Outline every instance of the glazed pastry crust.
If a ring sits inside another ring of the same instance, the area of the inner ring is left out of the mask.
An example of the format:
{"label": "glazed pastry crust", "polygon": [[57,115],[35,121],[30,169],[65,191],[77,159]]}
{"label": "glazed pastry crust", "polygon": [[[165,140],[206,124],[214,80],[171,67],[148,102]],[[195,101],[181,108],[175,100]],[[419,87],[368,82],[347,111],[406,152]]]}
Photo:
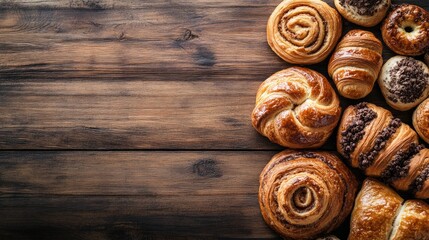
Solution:
{"label": "glazed pastry crust", "polygon": [[390,239],[413,240],[429,240],[429,205],[423,201],[417,200],[409,200],[404,203],[395,221],[394,226]]}
{"label": "glazed pastry crust", "polygon": [[259,202],[262,215],[266,223],[277,232],[287,239],[314,239],[318,236],[328,233],[340,225],[344,220],[351,210],[357,189],[357,182],[354,176],[338,157],[330,153],[324,152],[302,152],[291,150],[286,150],[274,156],[260,174]]}
{"label": "glazed pastry crust", "polygon": [[352,30],[346,34],[342,40],[339,43],[333,55],[331,56],[328,67],[328,72],[334,81],[340,94],[345,97],[353,99],[358,99],[367,96],[372,90],[375,82],[381,69],[383,63],[382,54],[382,43],[371,32],[360,30]]}
{"label": "glazed pastry crust", "polygon": [[375,7],[376,11],[371,15],[363,15],[359,13],[357,8],[346,3],[349,2],[346,0],[344,7],[340,2],[340,0],[335,0],[334,2],[337,9],[342,16],[349,21],[358,25],[366,27],[372,27],[376,25],[382,21],[386,14],[390,6],[391,2],[390,0],[383,0]]}
{"label": "glazed pastry crust", "polygon": [[355,205],[351,217],[349,240],[360,240],[364,239],[379,240],[385,240],[389,237],[395,217],[401,206],[403,199],[396,193],[394,191],[383,184],[371,179],[366,179],[355,201]]}
{"label": "glazed pastry crust", "polygon": [[[337,149],[340,154],[346,158],[353,167],[362,169],[367,176],[377,177],[382,179],[400,191],[408,191],[413,194],[418,198],[424,199],[429,198],[429,150],[418,144],[418,135],[407,125],[394,118],[388,110],[369,103],[363,103],[355,106],[350,106],[344,111],[337,135]],[[372,118],[367,117],[371,114]],[[353,137],[360,136],[360,138]]]}
{"label": "glazed pastry crust", "polygon": [[415,129],[421,138],[427,143],[429,143],[429,98],[428,98],[417,107],[413,114],[412,121],[413,121],[413,125]]}
{"label": "glazed pastry crust", "polygon": [[256,98],[256,105],[252,113],[252,124],[257,131],[279,145],[292,148],[317,148],[324,144],[324,143],[332,133],[338,122],[340,117],[341,111],[339,100],[334,90],[324,76],[317,72],[306,68],[298,67],[292,67],[276,73],[263,82],[260,86]]}
{"label": "glazed pastry crust", "polygon": [[314,64],[322,61],[327,58],[334,48],[341,35],[342,29],[342,25],[341,18],[337,11],[321,0],[283,0],[277,7],[271,15],[268,21],[267,28],[267,41],[273,51],[280,57],[289,63],[298,64]]}
{"label": "glazed pastry crust", "polygon": [[[383,39],[386,44],[391,50],[400,55],[412,56],[423,55],[429,46],[429,13],[424,9],[416,5],[404,4],[393,9],[386,18],[383,23],[381,30]],[[413,30],[411,32],[407,32],[408,28]]]}

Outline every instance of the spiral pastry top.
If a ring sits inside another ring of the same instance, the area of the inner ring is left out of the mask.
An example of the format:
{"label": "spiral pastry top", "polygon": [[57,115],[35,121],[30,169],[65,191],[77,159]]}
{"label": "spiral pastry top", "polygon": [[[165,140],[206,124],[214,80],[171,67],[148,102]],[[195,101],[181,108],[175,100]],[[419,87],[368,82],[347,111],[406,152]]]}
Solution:
{"label": "spiral pastry top", "polygon": [[354,176],[338,157],[330,153],[324,152],[302,152],[291,150],[286,150],[274,156],[263,170],[260,176],[259,202],[262,215],[266,223],[285,238],[290,239],[314,239],[318,236],[328,233],[340,225],[351,211],[357,188],[357,182]]}
{"label": "spiral pastry top", "polygon": [[404,4],[398,6],[390,12],[384,21],[381,30],[383,39],[386,44],[391,50],[400,55],[413,56],[424,54],[429,48],[429,12],[419,6],[408,4]]}
{"label": "spiral pastry top", "polygon": [[408,191],[413,194],[418,198],[429,199],[429,149],[425,149],[423,145],[419,145],[417,134],[406,124],[402,123],[400,119],[393,117],[390,111],[369,103],[360,103],[354,106],[349,106],[344,112],[339,128],[337,138],[337,151],[348,160],[353,167],[362,169],[367,176],[377,177],[401,191]]}
{"label": "spiral pastry top", "polygon": [[324,60],[334,48],[341,35],[342,27],[341,17],[336,10],[321,0],[286,0],[281,2],[270,16],[267,27],[267,40],[270,46],[275,53],[287,62],[295,64],[312,64],[320,62]]}
{"label": "spiral pastry top", "polygon": [[261,84],[257,93],[256,100],[256,105],[252,113],[252,123],[256,130],[274,142],[283,146],[293,148],[313,148],[320,147],[328,138],[339,121],[341,109],[337,95],[325,77],[317,72],[306,68],[298,67],[292,67],[275,73]]}

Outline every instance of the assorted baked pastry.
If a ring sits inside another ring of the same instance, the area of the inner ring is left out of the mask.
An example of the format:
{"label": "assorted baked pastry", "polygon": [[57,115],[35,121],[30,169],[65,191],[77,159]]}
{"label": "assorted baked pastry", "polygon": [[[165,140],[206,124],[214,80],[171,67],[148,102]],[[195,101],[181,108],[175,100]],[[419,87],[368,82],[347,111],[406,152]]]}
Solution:
{"label": "assorted baked pastry", "polygon": [[366,179],[363,184],[362,188],[358,194],[351,217],[349,240],[359,240],[363,239],[380,240],[398,240],[402,239],[423,240],[429,240],[429,205],[421,200],[411,200],[405,201],[395,192],[384,184],[372,179]]}
{"label": "assorted baked pastry", "polygon": [[408,191],[413,194],[418,198],[429,199],[429,149],[424,148],[424,146],[419,144],[417,134],[406,124],[402,123],[400,119],[393,117],[390,111],[369,103],[360,103],[354,106],[350,106],[344,111],[337,135],[337,150],[344,158],[348,160],[351,166],[363,170],[367,176],[378,177],[382,179],[400,191]]}
{"label": "assorted baked pastry", "polygon": [[328,233],[340,225],[351,211],[357,190],[357,180],[344,163],[335,155],[325,152],[305,152],[290,150],[286,150],[274,156],[260,174],[259,201],[261,213],[266,223],[274,230],[287,239],[314,239],[319,235]]}
{"label": "assorted baked pastry", "polygon": [[321,0],[283,0],[277,7],[270,16],[267,26],[267,40],[269,45],[276,54],[287,62],[295,64],[313,64],[323,61],[333,50],[341,35],[342,29],[342,24],[341,17],[336,10]]}
{"label": "assorted baked pastry", "polygon": [[339,43],[333,55],[331,56],[328,67],[328,72],[334,81],[339,92],[343,96],[347,98],[356,99],[362,98],[366,96],[372,91],[374,84],[377,79],[383,63],[382,52],[382,44],[371,32],[360,30],[353,30],[348,32]]}
{"label": "assorted baked pastry", "polygon": [[428,98],[418,106],[414,112],[412,119],[413,124],[414,128],[421,138],[427,143],[429,143],[429,98]]}
{"label": "assorted baked pastry", "polygon": [[429,70],[426,64],[411,57],[398,56],[394,56],[387,61],[383,66],[379,77],[378,82],[384,97],[389,105],[395,109],[403,111],[408,110],[416,106],[429,96]]}
{"label": "assorted baked pastry", "polygon": [[383,39],[386,44],[391,50],[400,55],[413,56],[422,55],[429,47],[429,12],[419,6],[408,4],[402,4],[392,10],[384,21],[381,30]]}
{"label": "assorted baked pastry", "polygon": [[335,0],[334,3],[337,9],[342,16],[349,21],[358,25],[367,27],[371,27],[376,25],[382,21],[386,14],[391,4],[391,0]]}
{"label": "assorted baked pastry", "polygon": [[340,118],[341,110],[339,100],[334,90],[323,75],[315,71],[306,68],[298,67],[291,67],[274,74],[262,83],[258,90],[256,98],[256,105],[252,113],[252,124],[257,131],[268,138],[273,142],[285,147],[296,148],[314,148],[319,147],[324,144],[335,128]]}

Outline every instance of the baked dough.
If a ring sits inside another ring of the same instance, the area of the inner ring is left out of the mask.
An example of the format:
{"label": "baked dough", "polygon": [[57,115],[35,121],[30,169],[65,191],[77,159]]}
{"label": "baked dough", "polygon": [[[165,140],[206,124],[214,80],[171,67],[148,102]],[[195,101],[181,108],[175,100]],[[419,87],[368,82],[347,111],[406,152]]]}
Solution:
{"label": "baked dough", "polygon": [[414,128],[421,138],[427,143],[429,143],[429,98],[428,98],[418,106],[414,112],[412,119]]}
{"label": "baked dough", "polygon": [[382,21],[386,14],[391,4],[391,0],[335,0],[334,2],[337,9],[342,16],[349,21],[358,25],[366,27],[372,27],[376,25]]}

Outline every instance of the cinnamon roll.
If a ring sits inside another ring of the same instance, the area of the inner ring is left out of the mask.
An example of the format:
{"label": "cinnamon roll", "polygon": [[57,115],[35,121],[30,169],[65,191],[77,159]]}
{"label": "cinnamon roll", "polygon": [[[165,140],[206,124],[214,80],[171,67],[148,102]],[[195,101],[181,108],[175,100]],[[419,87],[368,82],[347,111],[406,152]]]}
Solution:
{"label": "cinnamon roll", "polygon": [[344,112],[339,128],[337,138],[337,151],[348,160],[351,166],[362,169],[367,176],[378,177],[398,190],[403,191],[408,191],[413,194],[418,198],[429,199],[429,149],[424,148],[424,146],[419,144],[417,134],[407,125],[403,123],[398,118],[394,118],[390,111],[369,103],[361,103],[354,106],[349,106]]}
{"label": "cinnamon roll", "polygon": [[337,9],[342,16],[349,21],[358,25],[368,27],[372,27],[376,25],[382,21],[386,14],[390,6],[391,2],[390,0],[335,0],[334,3]]}
{"label": "cinnamon roll", "polygon": [[396,56],[391,58],[383,65],[378,81],[380,87],[383,95],[390,106],[397,110],[406,111],[416,106],[429,96],[429,69],[424,63],[411,57]]}
{"label": "cinnamon roll", "polygon": [[412,119],[412,121],[414,128],[421,138],[427,143],[429,143],[429,98],[428,98],[418,106],[414,112]]}
{"label": "cinnamon roll", "polygon": [[267,28],[267,40],[269,45],[276,54],[287,62],[295,64],[313,64],[323,61],[330,53],[333,50],[341,35],[342,27],[341,18],[337,11],[321,0],[285,0],[279,4],[269,18]]}
{"label": "cinnamon roll", "polygon": [[302,152],[290,150],[286,150],[274,156],[263,170],[260,176],[259,202],[262,215],[266,223],[285,238],[292,239],[314,239],[322,234],[326,234],[340,225],[351,211],[357,188],[357,182],[354,176],[339,158],[328,152]]}
{"label": "cinnamon roll", "polygon": [[388,47],[397,54],[409,56],[423,55],[429,46],[429,13],[424,9],[416,5],[402,4],[393,9],[384,21],[381,29],[382,33],[382,38]]}
{"label": "cinnamon roll", "polygon": [[286,147],[295,148],[312,148],[321,147],[332,133],[338,122],[340,117],[341,111],[339,100],[334,90],[324,76],[317,72],[306,68],[298,67],[292,67],[275,73],[261,84],[257,93],[256,100],[256,105],[252,113],[252,124],[257,131],[271,140],[271,141]]}

